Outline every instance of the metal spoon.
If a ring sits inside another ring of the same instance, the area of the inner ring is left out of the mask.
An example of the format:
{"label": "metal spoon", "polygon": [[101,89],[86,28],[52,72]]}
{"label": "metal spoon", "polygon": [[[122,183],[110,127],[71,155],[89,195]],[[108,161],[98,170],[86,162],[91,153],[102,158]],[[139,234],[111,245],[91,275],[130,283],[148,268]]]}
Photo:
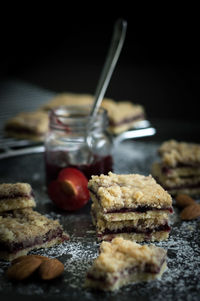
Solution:
{"label": "metal spoon", "polygon": [[110,46],[103,69],[102,70],[96,90],[95,94],[95,98],[94,102],[90,115],[93,119],[95,117],[97,113],[105,94],[107,88],[109,83],[115,67],[122,49],[126,35],[127,23],[126,21],[122,19],[118,19],[115,24],[112,38]]}

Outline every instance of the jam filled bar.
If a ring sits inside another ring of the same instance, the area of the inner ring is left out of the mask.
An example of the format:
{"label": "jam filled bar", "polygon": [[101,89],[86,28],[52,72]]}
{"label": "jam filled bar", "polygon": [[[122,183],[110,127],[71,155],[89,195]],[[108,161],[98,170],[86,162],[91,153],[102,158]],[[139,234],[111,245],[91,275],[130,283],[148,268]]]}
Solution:
{"label": "jam filled bar", "polygon": [[98,289],[106,291],[113,291],[118,289],[122,286],[141,281],[149,281],[161,277],[166,268],[166,251],[163,249],[150,244],[150,246],[144,245],[142,246],[134,242],[119,237],[112,240],[112,242],[102,242],[100,249],[100,254],[94,261],[92,266],[87,273],[86,278],[85,286],[89,288]]}
{"label": "jam filled bar", "polygon": [[133,103],[129,101],[122,101],[116,102],[112,101],[105,101],[103,102],[102,103],[102,107],[106,109],[108,113],[109,121],[109,130],[111,133],[116,135],[135,127],[138,123],[139,122],[145,119],[145,114],[144,107],[141,105]]}
{"label": "jam filled bar", "polygon": [[112,240],[115,236],[119,236],[139,242],[144,241],[161,241],[167,239],[170,231],[169,221],[169,214],[172,213],[172,200],[170,195],[150,176],[145,176],[137,174],[118,175],[110,172],[108,175],[93,176],[89,182],[88,185],[92,202],[91,210],[92,220],[96,228],[98,240]]}
{"label": "jam filled bar", "polygon": [[[118,134],[123,132],[129,129],[134,127],[140,121],[145,119],[145,111],[143,106],[129,101],[120,101],[116,102],[116,101],[110,98],[104,98],[102,102],[101,106],[107,111],[109,120],[109,125],[108,130],[113,134]],[[89,94],[60,93],[39,109],[46,111],[54,108],[58,106],[66,106],[66,105],[70,106],[83,105],[91,106],[94,99],[93,95]]]}
{"label": "jam filled bar", "polygon": [[94,97],[90,94],[83,94],[64,92],[63,93],[59,93],[55,96],[52,98],[40,108],[41,110],[48,111],[60,106],[67,106],[86,105],[91,105],[93,102]]}
{"label": "jam filled bar", "polygon": [[17,183],[13,184],[7,183],[3,183],[5,184],[0,184],[0,212],[29,207],[35,207],[36,205],[34,198],[33,192],[31,187],[30,184],[26,183]]}
{"label": "jam filled bar", "polygon": [[22,255],[26,255],[29,251],[40,248],[46,248],[62,242],[69,239],[69,235],[64,232],[62,227],[58,221],[49,219],[43,215],[35,211],[31,208],[24,209],[19,209],[11,211],[5,212],[0,212],[0,258],[2,259],[11,261],[16,258]]}
{"label": "jam filled bar", "polygon": [[48,112],[37,111],[35,112],[23,112],[8,120],[6,124],[5,125],[5,131],[9,136],[21,139],[29,139],[35,141],[43,141],[46,133],[48,129]]}
{"label": "jam filled bar", "polygon": [[155,162],[152,167],[152,174],[163,187],[165,189],[172,195],[175,195],[179,193],[182,193],[194,196],[200,195],[200,145],[192,143],[180,142],[174,140],[170,140],[161,144],[161,145],[158,151],[161,159],[159,162]]}

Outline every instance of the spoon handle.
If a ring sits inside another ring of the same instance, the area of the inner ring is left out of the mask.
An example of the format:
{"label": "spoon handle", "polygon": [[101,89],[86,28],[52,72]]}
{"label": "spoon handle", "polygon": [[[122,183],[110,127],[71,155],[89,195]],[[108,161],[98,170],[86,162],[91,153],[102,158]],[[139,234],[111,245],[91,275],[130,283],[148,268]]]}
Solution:
{"label": "spoon handle", "polygon": [[95,116],[100,106],[111,78],[113,72],[119,57],[125,39],[127,26],[127,22],[126,21],[122,19],[118,19],[115,24],[112,38],[110,46],[103,69],[102,70],[96,90],[94,103],[90,114],[91,117]]}

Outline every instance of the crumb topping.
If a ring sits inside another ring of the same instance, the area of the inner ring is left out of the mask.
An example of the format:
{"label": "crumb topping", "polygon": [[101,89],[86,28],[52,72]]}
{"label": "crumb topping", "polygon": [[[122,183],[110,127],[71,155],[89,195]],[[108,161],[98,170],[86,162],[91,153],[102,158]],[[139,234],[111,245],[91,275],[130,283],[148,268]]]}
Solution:
{"label": "crumb topping", "polygon": [[67,93],[59,93],[49,101],[41,108],[45,110],[49,110],[51,109],[58,106],[69,105],[79,105],[83,104],[83,105],[92,103],[93,99],[92,95],[86,94]]}
{"label": "crumb topping", "polygon": [[[92,105],[94,98],[94,96],[90,94],[86,94],[66,93],[59,93],[43,106],[41,109],[45,110],[49,110],[58,106],[67,106],[86,105]],[[108,102],[113,102],[111,99],[105,98],[104,97],[103,102],[108,100]]]}
{"label": "crumb topping", "polygon": [[198,144],[182,142],[179,142],[175,140],[170,140],[162,143],[159,149],[159,152],[161,156],[162,162],[162,163],[171,167],[175,167],[176,165],[180,163],[185,164],[191,164],[200,163],[200,145]]}
{"label": "crumb topping", "polygon": [[[104,98],[101,105],[104,109],[106,109],[108,113],[108,117],[115,123],[128,118],[139,115],[144,115],[144,107],[138,104],[133,104],[132,102],[128,101],[122,101],[116,102],[115,100],[108,98]],[[85,94],[65,93],[60,93],[46,104],[41,109],[48,110],[57,106],[70,105],[91,105],[93,102],[94,97],[90,94]]]}
{"label": "crumb topping", "polygon": [[126,240],[120,237],[116,237],[110,242],[102,242],[100,249],[100,254],[94,262],[93,264],[93,268],[105,272],[112,273],[136,266],[140,266],[142,270],[146,264],[160,265],[160,258],[165,257],[166,253],[165,250],[152,245],[149,246],[145,245],[141,245],[136,243],[129,240]]}
{"label": "crumb topping", "polygon": [[126,101],[113,102],[109,101],[104,101],[101,106],[108,110],[108,115],[110,119],[115,125],[116,122],[116,124],[122,120],[128,119],[135,116],[144,115],[144,107],[138,104],[133,104],[132,102]]}
{"label": "crumb topping", "polygon": [[116,208],[114,209],[127,208],[135,208],[138,206],[149,206],[158,208],[167,207],[171,207],[172,203],[171,197],[155,180],[151,175],[147,176],[136,174],[119,175],[109,172],[108,176],[104,175],[97,176],[93,176],[89,181],[88,186],[89,190],[96,195],[100,203],[102,208],[106,210]]}
{"label": "crumb topping", "polygon": [[0,184],[0,198],[6,197],[5,198],[14,196],[23,195],[29,195],[31,196],[32,189],[30,184],[26,183],[17,183],[13,184],[7,183],[2,183],[4,184]]}
{"label": "crumb topping", "polygon": [[4,241],[8,243],[15,241],[22,241],[28,238],[29,239],[32,237],[44,235],[44,234],[53,229],[62,228],[58,221],[49,219],[43,215],[36,211],[33,211],[32,208],[28,208],[24,209],[13,210],[12,212],[5,212],[0,214],[0,241]]}
{"label": "crumb topping", "polygon": [[33,133],[39,134],[43,134],[47,132],[48,128],[48,113],[40,111],[35,111],[37,112],[24,112],[20,113],[6,122],[5,129],[8,130],[20,130],[29,131]]}

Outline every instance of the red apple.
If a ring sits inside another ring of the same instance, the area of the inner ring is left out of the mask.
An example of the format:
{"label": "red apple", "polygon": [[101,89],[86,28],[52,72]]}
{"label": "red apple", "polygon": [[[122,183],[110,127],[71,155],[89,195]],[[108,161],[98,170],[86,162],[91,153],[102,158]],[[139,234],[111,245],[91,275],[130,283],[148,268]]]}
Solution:
{"label": "red apple", "polygon": [[76,168],[64,168],[59,174],[57,180],[51,182],[48,188],[48,193],[53,202],[60,208],[65,210],[72,211],[82,208],[89,200],[89,191],[87,187],[88,181],[84,174]]}

